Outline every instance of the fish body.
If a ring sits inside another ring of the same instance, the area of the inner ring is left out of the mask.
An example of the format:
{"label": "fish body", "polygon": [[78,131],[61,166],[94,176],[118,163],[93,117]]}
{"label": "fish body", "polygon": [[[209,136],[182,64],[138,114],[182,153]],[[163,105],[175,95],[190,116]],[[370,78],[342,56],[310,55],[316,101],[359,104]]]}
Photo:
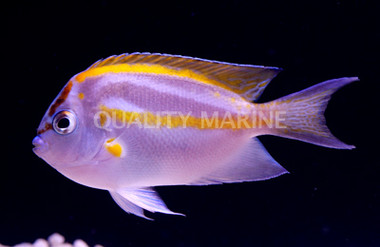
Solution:
{"label": "fish body", "polygon": [[259,142],[256,136],[270,134],[304,141],[327,147],[349,149],[354,147],[342,143],[331,134],[324,123],[323,112],[332,93],[342,86],[358,79],[356,78],[342,78],[324,82],[299,92],[268,103],[260,104],[254,103],[268,84],[278,73],[280,68],[233,64],[186,57],[144,53],[134,53],[111,57],[97,62],[84,71],[72,77],[51,105],[42,120],[34,140],[34,152],[65,176],[81,184],[95,188],[108,190],[115,201],[126,211],[145,218],[143,210],[172,214],[178,214],[169,210],[154,190],[154,186],[175,185],[201,185],[263,180],[287,173],[285,169],[276,162]]}

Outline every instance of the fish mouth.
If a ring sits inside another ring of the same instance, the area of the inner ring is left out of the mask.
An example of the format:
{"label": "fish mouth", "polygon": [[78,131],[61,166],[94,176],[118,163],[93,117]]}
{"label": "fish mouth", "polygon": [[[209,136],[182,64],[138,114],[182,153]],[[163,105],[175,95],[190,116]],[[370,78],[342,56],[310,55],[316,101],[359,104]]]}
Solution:
{"label": "fish mouth", "polygon": [[47,143],[43,141],[43,139],[38,135],[33,139],[32,143],[34,147],[33,150],[34,153],[39,156],[41,154],[47,150]]}

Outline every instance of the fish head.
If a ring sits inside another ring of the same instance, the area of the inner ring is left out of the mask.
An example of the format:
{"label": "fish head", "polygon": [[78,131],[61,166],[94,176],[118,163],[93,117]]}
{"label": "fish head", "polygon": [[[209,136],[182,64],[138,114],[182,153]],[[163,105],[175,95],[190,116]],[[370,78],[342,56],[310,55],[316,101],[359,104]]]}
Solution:
{"label": "fish head", "polygon": [[[37,135],[32,142],[34,146],[33,150],[35,154],[44,160],[53,167],[59,170],[82,165],[93,156],[96,151],[93,146],[96,145],[95,135],[89,129],[87,116],[89,116],[82,102],[73,93],[69,82],[50,106],[42,119],[37,131]],[[70,86],[70,90],[66,89]]]}

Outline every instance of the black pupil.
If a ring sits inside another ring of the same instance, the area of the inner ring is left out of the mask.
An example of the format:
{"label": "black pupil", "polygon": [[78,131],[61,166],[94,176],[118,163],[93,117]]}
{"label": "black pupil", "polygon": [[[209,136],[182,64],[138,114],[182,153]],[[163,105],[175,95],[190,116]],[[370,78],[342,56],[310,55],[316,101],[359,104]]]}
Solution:
{"label": "black pupil", "polygon": [[69,119],[65,118],[63,118],[59,120],[57,124],[58,127],[62,129],[68,128],[70,124],[70,123]]}

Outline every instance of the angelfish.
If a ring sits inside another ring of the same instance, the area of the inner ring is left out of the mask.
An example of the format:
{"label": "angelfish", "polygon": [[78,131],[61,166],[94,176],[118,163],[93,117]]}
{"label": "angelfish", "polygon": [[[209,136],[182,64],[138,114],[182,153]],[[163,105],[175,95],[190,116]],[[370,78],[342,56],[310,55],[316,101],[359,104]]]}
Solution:
{"label": "angelfish", "polygon": [[133,53],[110,57],[98,61],[82,72],[72,77],[49,107],[40,124],[33,142],[34,152],[66,177],[83,185],[108,191],[119,206],[127,212],[146,218],[144,210],[169,214],[178,214],[169,209],[152,187],[172,185],[204,185],[264,180],[288,173],[270,155],[256,137],[260,135],[273,135],[302,141],[331,148],[351,149],[355,146],[345,144],[332,135],[325,124],[324,112],[331,95],[342,86],[358,80],[357,76],[328,80],[301,91],[267,103],[255,103],[267,85],[280,72],[280,68],[227,63],[181,56],[144,53]]}

